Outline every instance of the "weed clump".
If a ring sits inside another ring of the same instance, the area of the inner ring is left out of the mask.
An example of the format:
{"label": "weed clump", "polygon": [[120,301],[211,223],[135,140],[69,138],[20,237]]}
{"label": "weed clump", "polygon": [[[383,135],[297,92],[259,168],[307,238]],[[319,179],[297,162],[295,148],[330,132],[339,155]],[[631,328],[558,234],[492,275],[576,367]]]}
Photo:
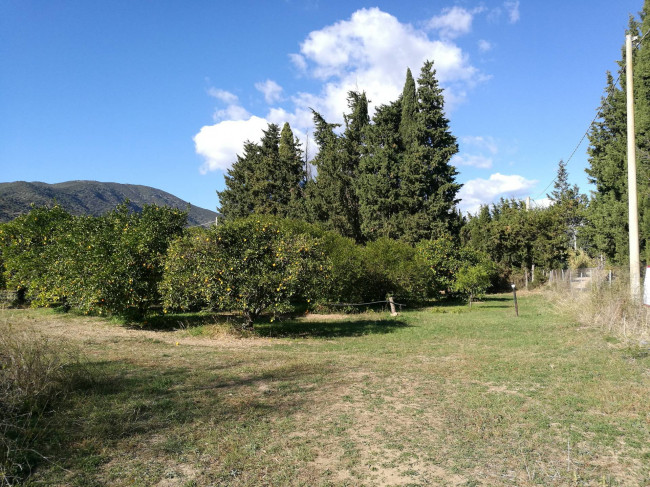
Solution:
{"label": "weed clump", "polygon": [[584,291],[576,290],[572,292],[566,292],[566,289],[560,288],[550,291],[553,295],[552,299],[562,311],[568,312],[580,325],[599,327],[610,335],[616,336],[625,340],[629,340],[646,342],[650,340],[650,308],[632,300],[630,294],[628,280],[623,276],[613,282],[608,280],[605,273],[594,278],[594,282],[589,289]]}
{"label": "weed clump", "polygon": [[60,340],[44,337],[33,330],[6,322],[1,322],[0,328],[0,486],[15,485],[27,476],[37,462],[47,458],[38,451],[43,442],[56,407],[61,404],[61,400],[74,383],[79,381],[82,375],[80,356],[77,350]]}

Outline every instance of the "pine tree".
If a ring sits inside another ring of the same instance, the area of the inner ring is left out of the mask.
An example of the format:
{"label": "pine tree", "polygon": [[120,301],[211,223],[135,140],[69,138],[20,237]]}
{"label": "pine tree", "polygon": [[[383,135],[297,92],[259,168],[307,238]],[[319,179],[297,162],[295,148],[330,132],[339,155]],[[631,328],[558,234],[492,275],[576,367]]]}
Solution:
{"label": "pine tree", "polygon": [[[629,241],[627,183],[627,135],[626,122],[627,116],[625,92],[616,85],[612,75],[608,71],[605,94],[602,99],[599,119],[592,128],[589,134],[590,146],[588,151],[590,167],[586,170],[589,182],[595,185],[596,189],[589,203],[588,214],[589,225],[586,230],[590,238],[593,254],[603,254],[615,263],[622,264],[628,262]],[[628,33],[638,36],[638,23],[631,17]],[[626,79],[624,70],[625,61],[619,61],[621,86],[625,86]],[[637,100],[637,108],[648,103]],[[642,143],[644,137],[640,137],[636,143]]]}
{"label": "pine tree", "polygon": [[[634,61],[635,101],[635,120],[637,144],[637,177],[640,245],[642,261],[645,257],[646,263],[650,262],[650,40],[647,36],[636,52]],[[650,0],[645,0],[641,14],[641,20],[638,34],[647,34],[650,30]]]}

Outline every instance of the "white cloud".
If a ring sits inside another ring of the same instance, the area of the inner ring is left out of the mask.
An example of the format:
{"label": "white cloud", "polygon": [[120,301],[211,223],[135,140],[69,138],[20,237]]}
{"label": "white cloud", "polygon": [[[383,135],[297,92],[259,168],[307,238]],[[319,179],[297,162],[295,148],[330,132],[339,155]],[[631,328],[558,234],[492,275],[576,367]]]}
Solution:
{"label": "white cloud", "polygon": [[[395,17],[377,8],[356,10],[350,18],[311,32],[300,45],[300,52],[288,55],[296,68],[305,76],[322,82],[317,92],[298,92],[284,96],[284,106],[271,107],[264,119],[279,124],[289,120],[293,130],[304,134],[312,129],[311,108],[317,110],[327,121],[340,123],[347,109],[347,93],[353,90],[365,91],[373,107],[396,100],[403,87],[407,67],[411,68],[415,78],[419,77],[419,70],[426,60],[433,60],[437,78],[444,90],[446,111],[464,102],[469,89],[488,78],[472,65],[467,54],[451,40],[431,38],[426,31],[401,22]],[[210,94],[228,106],[215,111],[216,126],[202,128],[195,139],[196,151],[206,159],[202,171],[227,168],[219,142],[208,143],[205,139],[211,133],[220,133],[226,120],[247,122],[237,127],[249,126],[252,120],[263,120],[252,116],[240,104],[236,96],[226,91],[213,89]],[[281,88],[270,80],[255,86],[266,95],[268,103],[278,101]],[[460,19],[455,32],[465,29],[460,11],[456,11]],[[228,152],[232,147],[232,141],[221,138],[222,144],[228,144]],[[257,134],[253,139],[258,140],[261,134]],[[236,159],[229,157],[230,164]],[[480,10],[473,10],[470,16]]]}
{"label": "white cloud", "polygon": [[455,166],[469,166],[484,169],[492,168],[493,162],[493,156],[498,153],[498,147],[494,138],[487,136],[464,136],[460,138],[460,152],[452,157],[451,163]]}
{"label": "white cloud", "polygon": [[302,72],[306,71],[307,67],[307,65],[306,61],[303,56],[300,55],[300,54],[292,53],[288,55],[290,59],[296,68],[301,72]]}
{"label": "white cloud", "polygon": [[213,125],[202,127],[198,134],[194,136],[195,149],[198,154],[204,157],[205,161],[200,170],[204,174],[210,171],[228,169],[236,159],[237,154],[241,153],[245,141],[257,141],[261,139],[263,130],[267,128],[267,120],[252,115],[248,120],[226,120]]}
{"label": "white cloud", "polygon": [[487,52],[491,50],[493,46],[489,41],[483,40],[479,40],[478,45],[479,51],[483,52]]}
{"label": "white cloud", "polygon": [[227,104],[234,104],[238,103],[238,97],[234,94],[225,90],[215,88],[211,87],[208,91],[209,95]]}
{"label": "white cloud", "polygon": [[479,150],[486,151],[493,155],[498,154],[498,148],[496,140],[490,136],[464,136],[460,138],[461,146],[469,146]]}
{"label": "white cloud", "polygon": [[519,7],[520,3],[519,0],[510,0],[505,2],[504,1],[504,6],[507,12],[510,23],[515,23],[519,21],[520,17]]}
{"label": "white cloud", "polygon": [[272,80],[268,79],[264,82],[259,82],[255,84],[255,88],[259,91],[263,93],[265,98],[266,102],[270,104],[281,100],[283,91],[282,87]]}
{"label": "white cloud", "polygon": [[215,121],[230,120],[244,120],[250,118],[250,113],[244,108],[237,104],[232,104],[223,109],[216,110],[213,116]]}
{"label": "white cloud", "polygon": [[213,117],[214,121],[233,120],[246,120],[251,116],[249,112],[239,104],[239,100],[236,95],[228,91],[211,87],[208,91],[209,95],[217,99],[227,105],[225,108],[215,110]]}
{"label": "white cloud", "polygon": [[487,179],[478,178],[465,182],[458,195],[461,200],[459,206],[463,212],[476,213],[482,204],[489,204],[501,197],[512,198],[524,197],[538,181],[525,179],[522,175],[505,175],[498,173],[494,173]]}
{"label": "white cloud", "polygon": [[531,201],[531,206],[534,208],[546,208],[550,207],[553,203],[553,201],[549,198],[542,198],[540,199]]}
{"label": "white cloud", "polygon": [[343,113],[347,110],[346,97],[348,90],[363,89],[374,106],[396,100],[403,87],[406,68],[411,67],[414,77],[418,77],[419,69],[426,60],[433,60],[437,78],[444,88],[447,107],[464,101],[466,88],[485,79],[469,61],[467,54],[458,46],[447,40],[431,40],[426,32],[415,28],[409,24],[400,23],[397,18],[377,8],[357,10],[350,18],[310,33],[301,45],[300,52],[292,58],[305,73],[323,81],[322,91],[317,94],[299,94],[293,99],[300,108],[312,107],[318,110],[327,120],[340,121]]}
{"label": "white cloud", "polygon": [[427,25],[431,29],[439,31],[441,38],[452,39],[470,32],[474,15],[481,12],[481,8],[469,11],[461,7],[456,6],[443,9],[442,14],[434,17],[430,19]]}
{"label": "white cloud", "polygon": [[451,160],[451,164],[455,166],[469,166],[484,169],[491,168],[493,163],[493,159],[482,155],[468,154],[455,154]]}

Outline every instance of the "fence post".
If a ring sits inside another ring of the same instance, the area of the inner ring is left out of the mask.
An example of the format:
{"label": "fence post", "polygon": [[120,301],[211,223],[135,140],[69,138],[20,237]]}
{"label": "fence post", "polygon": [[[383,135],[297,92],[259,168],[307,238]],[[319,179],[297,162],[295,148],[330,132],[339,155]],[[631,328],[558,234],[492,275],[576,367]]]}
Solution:
{"label": "fence post", "polygon": [[535,264],[532,264],[531,275],[531,282],[532,284],[535,280]]}
{"label": "fence post", "polygon": [[388,299],[390,306],[391,312],[391,316],[397,316],[398,314],[396,311],[395,304],[392,296],[391,295]]}
{"label": "fence post", "polygon": [[528,289],[528,271],[526,268],[525,273],[525,287],[527,291]]}

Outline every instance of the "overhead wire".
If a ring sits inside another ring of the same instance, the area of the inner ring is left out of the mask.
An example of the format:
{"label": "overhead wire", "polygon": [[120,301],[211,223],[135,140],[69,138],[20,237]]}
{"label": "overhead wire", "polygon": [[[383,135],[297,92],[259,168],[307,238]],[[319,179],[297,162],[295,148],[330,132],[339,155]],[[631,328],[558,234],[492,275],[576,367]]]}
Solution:
{"label": "overhead wire", "polygon": [[[627,59],[626,62],[622,65],[618,76],[608,91],[594,117],[588,126],[588,127],[565,162],[566,167],[567,166],[576,153],[579,148],[587,137],[593,126],[600,117],[605,104],[612,95],[618,84],[627,65]],[[558,180],[556,176],[534,199],[536,199],[545,194],[548,189]],[[650,34],[650,29],[635,43],[634,48],[639,48],[644,39]]]}

